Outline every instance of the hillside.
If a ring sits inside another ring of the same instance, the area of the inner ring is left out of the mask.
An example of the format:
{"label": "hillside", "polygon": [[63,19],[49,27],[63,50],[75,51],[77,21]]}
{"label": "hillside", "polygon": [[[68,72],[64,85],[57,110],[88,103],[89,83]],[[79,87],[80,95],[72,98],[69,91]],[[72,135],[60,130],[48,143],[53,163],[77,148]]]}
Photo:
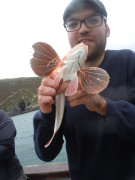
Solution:
{"label": "hillside", "polygon": [[17,115],[18,114],[23,113],[34,110],[38,108],[37,99],[37,93],[38,87],[39,87],[41,82],[41,78],[37,77],[26,77],[28,78],[23,77],[22,78],[6,79],[0,80],[0,109],[4,110],[9,116]]}

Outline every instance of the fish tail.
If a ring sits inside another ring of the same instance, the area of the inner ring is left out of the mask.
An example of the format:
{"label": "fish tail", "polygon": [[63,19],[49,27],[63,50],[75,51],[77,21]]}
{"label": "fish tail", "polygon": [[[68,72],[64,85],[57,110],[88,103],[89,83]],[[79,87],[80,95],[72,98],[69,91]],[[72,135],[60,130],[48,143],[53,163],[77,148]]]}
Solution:
{"label": "fish tail", "polygon": [[62,122],[64,112],[65,106],[65,97],[63,93],[59,93],[61,94],[56,95],[55,102],[56,109],[55,122],[54,132],[57,132]]}
{"label": "fish tail", "polygon": [[64,112],[65,106],[65,97],[63,93],[59,93],[61,94],[56,95],[55,101],[56,111],[55,119],[54,132],[50,140],[45,144],[45,148],[49,146],[51,143],[56,133],[60,127],[60,126],[62,122]]}
{"label": "fish tail", "polygon": [[55,134],[54,132],[50,140],[45,144],[45,148],[47,148],[51,143],[55,135]]}

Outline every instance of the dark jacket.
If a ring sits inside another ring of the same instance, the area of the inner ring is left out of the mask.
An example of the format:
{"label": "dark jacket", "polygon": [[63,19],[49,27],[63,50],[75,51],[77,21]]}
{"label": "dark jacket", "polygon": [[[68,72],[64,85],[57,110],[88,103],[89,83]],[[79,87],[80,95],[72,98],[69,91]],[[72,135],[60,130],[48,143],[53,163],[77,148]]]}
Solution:
{"label": "dark jacket", "polygon": [[135,53],[129,50],[109,50],[105,52],[105,57],[100,67],[106,70],[110,76],[110,81],[109,86],[100,94],[105,97],[107,101],[107,112],[106,116],[102,116],[95,112],[88,111],[88,110],[84,105],[80,105],[73,108],[70,107],[68,101],[66,101],[66,106],[62,124],[60,128],[49,147],[45,148],[44,147],[52,135],[53,131],[55,112],[55,107],[52,113],[44,115],[40,111],[35,114],[34,121],[34,140],[36,152],[39,158],[45,161],[52,161],[59,153],[63,144],[63,136],[65,136],[66,142],[66,149],[68,158],[70,175],[72,180],[135,180]]}
{"label": "dark jacket", "polygon": [[7,116],[4,112],[0,110],[0,180],[15,180],[19,177],[23,170],[21,165],[15,153],[15,144],[14,140],[16,135],[16,130],[12,119]]}

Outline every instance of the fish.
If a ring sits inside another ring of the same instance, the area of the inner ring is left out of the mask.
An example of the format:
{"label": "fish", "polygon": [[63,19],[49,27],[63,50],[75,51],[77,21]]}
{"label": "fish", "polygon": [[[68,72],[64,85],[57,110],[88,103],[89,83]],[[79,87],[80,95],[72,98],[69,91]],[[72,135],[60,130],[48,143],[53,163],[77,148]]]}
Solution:
{"label": "fish", "polygon": [[39,76],[40,77],[46,77],[54,75],[55,79],[54,80],[54,87],[56,83],[57,84],[60,84],[61,81],[66,82],[66,81],[70,81],[69,85],[66,90],[65,93],[61,93],[55,96],[55,104],[56,108],[55,117],[54,131],[52,136],[49,141],[45,144],[45,148],[46,148],[50,145],[53,140],[55,135],[59,129],[62,122],[64,112],[65,104],[65,97],[73,95],[77,92],[78,84],[80,84],[81,88],[89,94],[94,94],[99,93],[105,89],[108,86],[110,78],[108,73],[104,70],[102,68],[96,67],[85,67],[85,62],[87,58],[88,50],[88,46],[86,45],[82,42],[73,47],[63,58],[62,61],[56,51],[53,48],[53,47],[48,44],[44,42],[37,42],[32,46],[34,50],[33,57],[30,61],[31,67],[35,74]]}

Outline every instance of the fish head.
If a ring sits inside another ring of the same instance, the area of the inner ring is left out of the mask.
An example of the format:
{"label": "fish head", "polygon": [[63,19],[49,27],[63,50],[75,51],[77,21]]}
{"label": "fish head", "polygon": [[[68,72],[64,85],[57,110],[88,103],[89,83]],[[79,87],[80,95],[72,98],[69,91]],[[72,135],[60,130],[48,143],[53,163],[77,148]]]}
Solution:
{"label": "fish head", "polygon": [[71,49],[65,58],[67,61],[71,61],[69,60],[74,61],[78,61],[79,66],[82,67],[84,64],[87,58],[88,50],[88,46],[83,43],[80,43],[78,44]]}

